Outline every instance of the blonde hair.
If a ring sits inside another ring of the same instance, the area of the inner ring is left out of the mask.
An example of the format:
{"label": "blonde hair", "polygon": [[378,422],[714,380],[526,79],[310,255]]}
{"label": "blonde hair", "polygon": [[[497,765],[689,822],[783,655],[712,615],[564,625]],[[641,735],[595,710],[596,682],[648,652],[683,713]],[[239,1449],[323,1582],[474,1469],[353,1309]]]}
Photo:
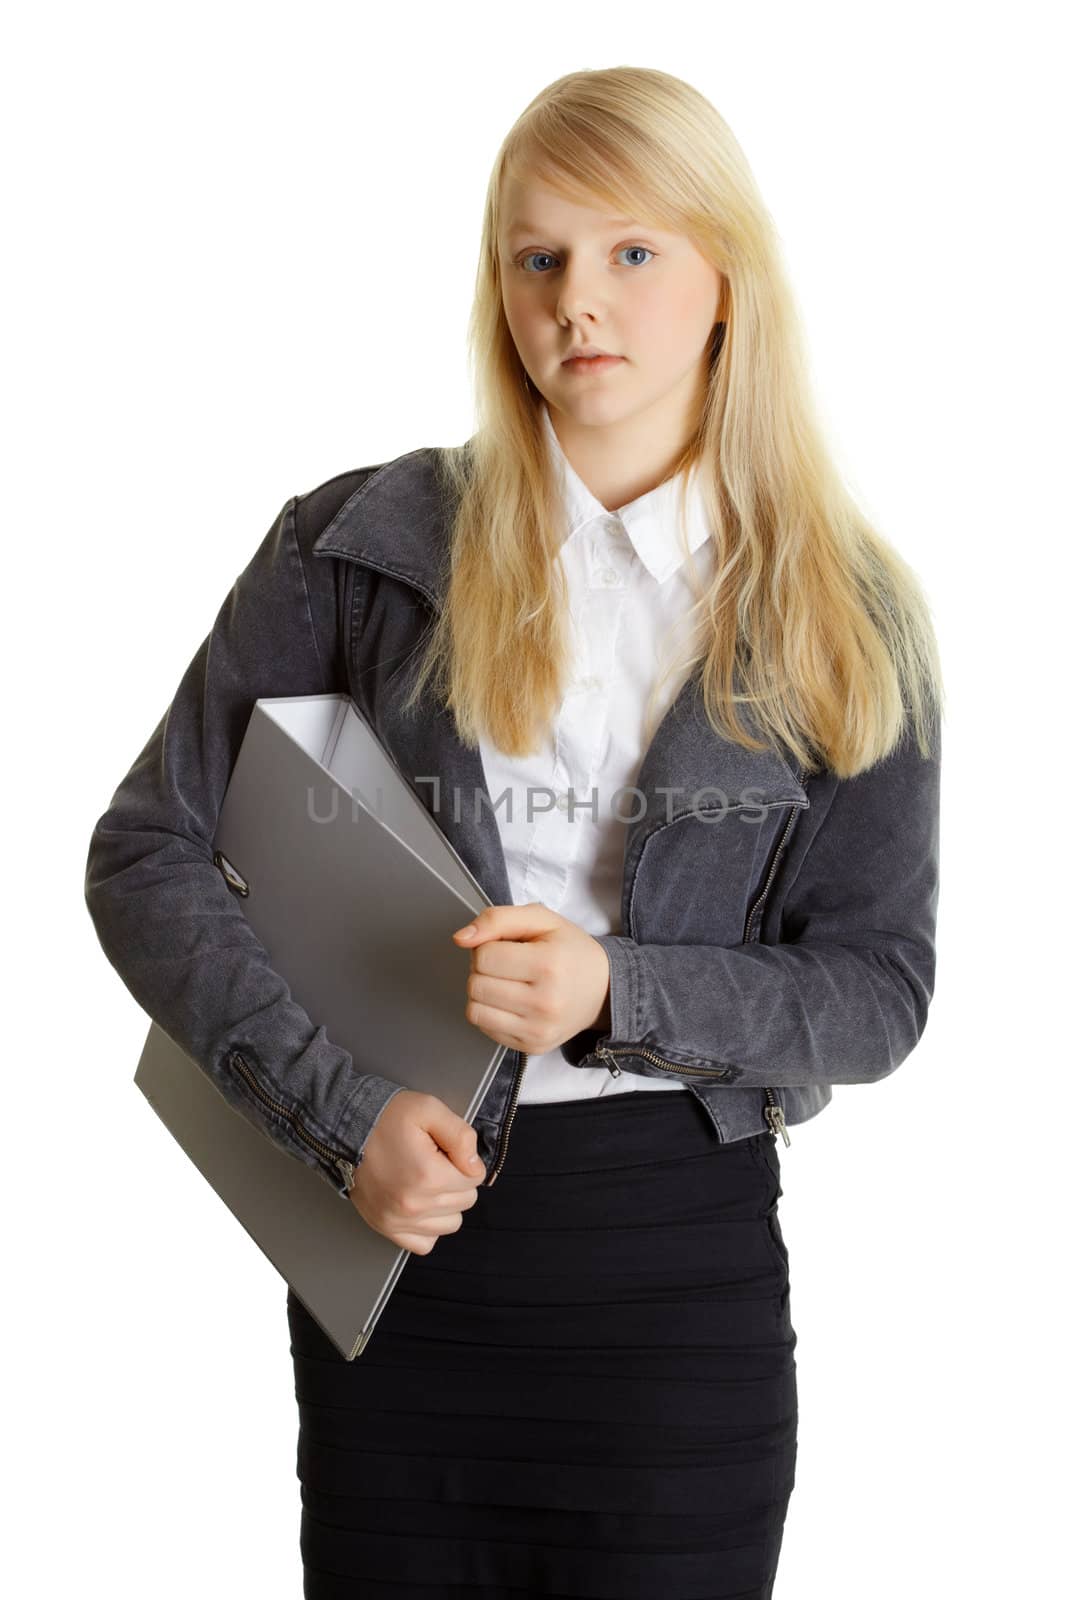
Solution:
{"label": "blonde hair", "polygon": [[736,138],[713,106],[691,85],[657,69],[622,67],[571,73],[548,85],[525,109],[503,142],[489,180],[468,340],[478,429],[466,445],[439,452],[442,491],[452,498],[450,569],[445,595],[406,703],[409,708],[429,683],[454,716],[460,739],[473,748],[483,732],[507,755],[531,755],[559,706],[571,665],[566,583],[557,557],[563,507],[540,417],[542,398],[528,381],[505,318],[497,251],[502,188],[510,174],[687,236],[722,275],[722,295],[709,349],[706,395],[700,422],[674,470],[697,479],[715,540],[714,577],[700,592],[685,537],[686,565],[698,626],[685,666],[701,662],[705,714],[720,735],[752,750],[773,746],[803,767],[827,766],[842,778],[859,774],[894,749],[911,718],[924,756],[944,695],[934,631],[919,581],[856,506],[823,444],[810,392],[798,323],[770,218]]}

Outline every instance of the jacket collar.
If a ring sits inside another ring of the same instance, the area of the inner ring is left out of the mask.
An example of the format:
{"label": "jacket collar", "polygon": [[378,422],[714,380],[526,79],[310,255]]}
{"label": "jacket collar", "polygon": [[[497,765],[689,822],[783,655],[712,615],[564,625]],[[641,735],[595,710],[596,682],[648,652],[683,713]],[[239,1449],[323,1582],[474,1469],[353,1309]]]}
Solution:
{"label": "jacket collar", "polygon": [[372,470],[370,475],[344,503],[311,546],[315,555],[338,556],[364,563],[419,588],[438,610],[442,609],[447,575],[449,510],[437,470],[442,449],[423,446]]}
{"label": "jacket collar", "polygon": [[[406,581],[421,591],[439,611],[443,605],[448,559],[448,508],[439,472],[441,448],[423,447],[375,468],[337,512],[312,545],[314,554],[346,557]],[[677,474],[616,512],[638,555],[657,583],[667,581],[683,563],[678,527],[684,512],[691,548],[695,552],[709,540],[711,528],[696,474],[685,484]],[[560,446],[546,406],[541,404],[542,423],[563,491],[566,537],[571,537],[595,517],[609,514],[576,473]]]}

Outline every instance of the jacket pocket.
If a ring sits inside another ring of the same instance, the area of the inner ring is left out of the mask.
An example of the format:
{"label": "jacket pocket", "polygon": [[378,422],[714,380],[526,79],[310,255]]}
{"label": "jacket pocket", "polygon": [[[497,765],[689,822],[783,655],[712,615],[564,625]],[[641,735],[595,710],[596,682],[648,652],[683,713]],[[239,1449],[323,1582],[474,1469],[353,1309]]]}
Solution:
{"label": "jacket pocket", "polygon": [[631,927],[640,927],[640,942],[730,946],[742,944],[749,935],[756,911],[762,908],[765,886],[780,856],[783,830],[800,808],[798,804],[770,796],[762,802],[763,818],[753,815],[752,809],[735,803],[717,812],[710,809],[685,814],[655,827],[641,847],[634,874],[635,902],[631,912]]}

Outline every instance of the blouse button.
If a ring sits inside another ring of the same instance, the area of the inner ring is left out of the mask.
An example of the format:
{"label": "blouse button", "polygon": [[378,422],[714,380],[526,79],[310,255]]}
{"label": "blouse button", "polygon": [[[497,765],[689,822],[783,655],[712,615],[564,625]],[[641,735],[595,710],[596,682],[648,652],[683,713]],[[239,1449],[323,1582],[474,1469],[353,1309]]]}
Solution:
{"label": "blouse button", "polygon": [[598,576],[602,583],[612,586],[617,585],[620,580],[617,572],[613,569],[605,567],[598,570]]}

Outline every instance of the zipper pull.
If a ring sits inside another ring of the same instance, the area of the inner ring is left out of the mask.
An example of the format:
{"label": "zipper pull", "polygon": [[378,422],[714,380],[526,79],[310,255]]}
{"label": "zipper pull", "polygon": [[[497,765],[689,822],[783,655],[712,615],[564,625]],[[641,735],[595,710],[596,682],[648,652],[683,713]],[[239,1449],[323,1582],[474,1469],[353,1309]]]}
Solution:
{"label": "zipper pull", "polygon": [[336,1158],[336,1164],[340,1171],[345,1183],[346,1191],[350,1191],[354,1182],[355,1169],[352,1162],[344,1158]]}
{"label": "zipper pull", "polygon": [[775,1136],[780,1133],[786,1146],[789,1147],[790,1141],[782,1109],[779,1105],[775,1104],[764,1108],[764,1114]]}
{"label": "zipper pull", "polygon": [[617,1078],[622,1075],[622,1069],[618,1068],[613,1055],[607,1048],[598,1044],[595,1048],[594,1054],[606,1064],[613,1077]]}
{"label": "zipper pull", "polygon": [[242,897],[247,897],[249,893],[249,884],[226,857],[216,849],[213,853],[213,864],[219,869],[228,885],[235,893]]}

